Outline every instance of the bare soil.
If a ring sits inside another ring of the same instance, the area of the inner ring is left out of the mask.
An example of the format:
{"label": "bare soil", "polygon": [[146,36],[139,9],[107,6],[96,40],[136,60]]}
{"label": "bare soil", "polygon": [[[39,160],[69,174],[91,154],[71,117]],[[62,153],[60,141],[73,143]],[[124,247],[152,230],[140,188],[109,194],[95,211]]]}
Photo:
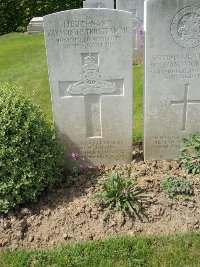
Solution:
{"label": "bare soil", "polygon": [[[134,142],[133,158],[135,162],[131,171],[136,178],[138,183],[150,196],[147,202],[143,206],[143,214],[141,218],[125,215],[116,210],[106,210],[101,206],[95,203],[92,197],[97,188],[97,181],[101,178],[107,176],[110,169],[116,169],[121,166],[112,166],[82,173],[76,179],[73,185],[63,184],[62,186],[43,192],[39,200],[35,203],[29,203],[25,204],[15,211],[10,212],[6,215],[0,215],[0,249],[8,247],[14,249],[19,247],[30,248],[46,247],[50,248],[61,243],[73,243],[79,241],[97,239],[110,236],[123,235],[128,235],[132,236],[141,235],[165,235],[173,233],[184,233],[190,231],[198,231],[200,228],[200,176],[188,174],[181,169],[176,161],[143,161],[142,146],[141,142]],[[190,179],[193,187],[193,193],[188,200],[171,197],[162,191],[161,184],[166,174],[186,177]]]}

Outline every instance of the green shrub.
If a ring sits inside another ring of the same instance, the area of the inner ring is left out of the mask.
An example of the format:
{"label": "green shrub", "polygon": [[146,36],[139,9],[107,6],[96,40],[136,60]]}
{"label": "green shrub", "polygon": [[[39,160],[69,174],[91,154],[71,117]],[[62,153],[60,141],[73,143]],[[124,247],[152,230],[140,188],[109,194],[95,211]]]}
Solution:
{"label": "green shrub", "polygon": [[100,201],[104,205],[111,208],[115,207],[124,213],[140,215],[139,214],[141,211],[142,206],[141,205],[142,201],[148,196],[143,193],[141,189],[137,184],[134,178],[130,176],[130,168],[127,172],[125,169],[115,171],[115,170],[109,172],[108,178],[105,180],[101,180],[98,182],[99,192],[95,193],[94,198]]}
{"label": "green shrub", "polygon": [[196,133],[189,136],[189,137],[184,139],[184,145],[182,149],[181,150],[181,154],[179,158],[178,157],[178,161],[183,168],[189,173],[198,174],[200,174],[200,133]]}
{"label": "green shrub", "polygon": [[56,139],[55,131],[51,127],[37,107],[32,104],[19,92],[17,87],[6,84],[0,84],[0,170],[0,212],[5,212],[23,202],[36,199],[40,192],[45,188],[61,181],[61,173],[63,169],[62,150]]}
{"label": "green shrub", "polygon": [[161,186],[164,192],[172,196],[181,195],[190,195],[192,192],[192,190],[190,182],[187,178],[180,177],[174,176],[172,177],[166,177],[163,182]]}

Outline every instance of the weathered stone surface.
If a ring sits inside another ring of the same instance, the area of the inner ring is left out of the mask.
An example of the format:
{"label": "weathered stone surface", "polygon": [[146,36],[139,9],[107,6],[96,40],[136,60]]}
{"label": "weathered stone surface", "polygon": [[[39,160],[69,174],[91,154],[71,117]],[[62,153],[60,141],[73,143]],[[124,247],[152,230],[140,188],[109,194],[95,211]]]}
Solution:
{"label": "weathered stone surface", "polygon": [[29,35],[32,34],[36,34],[44,31],[43,22],[43,17],[36,17],[32,18],[32,19],[27,27],[27,32]]}
{"label": "weathered stone surface", "polygon": [[152,0],[146,2],[146,18],[145,71],[145,106],[144,129],[144,153],[145,159],[173,159],[177,157],[180,148],[182,144],[182,138],[195,131],[200,131],[200,121],[199,117],[200,111],[200,19],[200,5],[199,1],[191,0],[184,1],[164,0]]}
{"label": "weathered stone surface", "polygon": [[83,2],[83,7],[86,8],[107,8],[114,9],[114,0],[86,0],[84,1]]}
{"label": "weathered stone surface", "polygon": [[143,61],[143,53],[144,35],[144,31],[142,31],[144,23],[144,0],[117,0],[116,3],[116,8],[120,10],[125,10],[133,13],[133,23],[134,43],[134,61],[137,63],[142,63]]}
{"label": "weathered stone surface", "polygon": [[68,153],[76,152],[80,155],[79,162],[84,165],[83,158],[93,164],[113,164],[127,162],[131,162],[132,126],[132,45],[132,16],[130,12],[102,9],[81,9],[56,13],[44,17],[44,23],[46,44],[53,109],[55,124],[59,131],[60,136]]}

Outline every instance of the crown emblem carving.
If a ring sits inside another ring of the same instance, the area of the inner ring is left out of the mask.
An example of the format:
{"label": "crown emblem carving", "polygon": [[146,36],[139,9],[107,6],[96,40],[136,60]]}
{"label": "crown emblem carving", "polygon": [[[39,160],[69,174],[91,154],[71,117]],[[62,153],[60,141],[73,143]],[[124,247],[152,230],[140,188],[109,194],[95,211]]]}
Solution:
{"label": "crown emblem carving", "polygon": [[96,63],[96,58],[90,54],[88,56],[84,58],[84,61],[83,72],[86,72],[88,70],[94,70],[98,71],[99,69],[98,65]]}
{"label": "crown emblem carving", "polygon": [[95,57],[93,57],[90,53],[86,58],[85,56],[84,63],[88,65],[92,65],[95,64],[96,60]]}

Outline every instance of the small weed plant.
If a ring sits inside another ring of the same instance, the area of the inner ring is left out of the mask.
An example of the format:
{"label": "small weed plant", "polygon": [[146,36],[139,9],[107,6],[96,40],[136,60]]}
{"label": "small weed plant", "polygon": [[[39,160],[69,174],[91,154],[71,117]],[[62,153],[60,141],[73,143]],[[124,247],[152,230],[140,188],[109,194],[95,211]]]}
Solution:
{"label": "small weed plant", "polygon": [[163,191],[171,196],[178,196],[182,195],[185,196],[189,196],[192,192],[191,184],[189,180],[187,178],[179,177],[176,176],[170,177],[169,176],[165,178],[161,186],[163,190]]}
{"label": "small weed plant", "polygon": [[131,175],[131,169],[126,170],[122,169],[120,170],[114,170],[110,171],[106,180],[100,180],[98,183],[99,188],[99,192],[96,193],[94,197],[98,200],[106,207],[112,208],[116,208],[124,213],[127,213],[131,215],[135,214],[138,215],[141,211],[141,207],[142,201],[148,196],[143,193],[141,189],[137,184],[135,179]]}
{"label": "small weed plant", "polygon": [[196,133],[189,136],[189,137],[184,139],[184,145],[182,149],[181,150],[181,154],[179,158],[178,157],[178,161],[183,168],[189,173],[196,174],[200,174],[200,133]]}

